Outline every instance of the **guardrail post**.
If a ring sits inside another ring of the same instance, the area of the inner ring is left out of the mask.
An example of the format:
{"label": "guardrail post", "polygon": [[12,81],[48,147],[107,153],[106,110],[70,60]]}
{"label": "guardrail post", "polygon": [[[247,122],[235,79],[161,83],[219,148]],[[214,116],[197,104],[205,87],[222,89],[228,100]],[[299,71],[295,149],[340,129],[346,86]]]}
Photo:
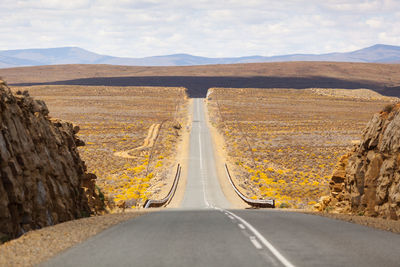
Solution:
{"label": "guardrail post", "polygon": [[233,181],[227,165],[225,162],[225,167],[226,173],[231,184],[234,190],[242,200],[248,204],[253,207],[266,208],[275,208],[275,200],[273,199],[269,199],[265,200],[263,199],[259,200],[255,200],[248,198],[242,194],[238,188],[236,186]]}
{"label": "guardrail post", "polygon": [[149,199],[145,202],[143,207],[145,208],[156,207],[160,207],[166,205],[168,205],[172,199],[175,193],[180,176],[181,171],[181,167],[180,164],[178,164],[173,184],[169,192],[166,197],[160,200],[151,200]]}

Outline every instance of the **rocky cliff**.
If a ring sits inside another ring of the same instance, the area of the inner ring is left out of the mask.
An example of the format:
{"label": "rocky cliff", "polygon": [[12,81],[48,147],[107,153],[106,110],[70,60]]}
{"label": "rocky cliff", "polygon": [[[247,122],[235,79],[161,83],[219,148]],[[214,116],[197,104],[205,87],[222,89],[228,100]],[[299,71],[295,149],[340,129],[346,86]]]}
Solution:
{"label": "rocky cliff", "polygon": [[331,210],[343,213],[353,213],[392,219],[396,220],[400,219],[400,103],[386,106],[382,112],[374,115],[364,131],[362,141],[350,152],[342,157],[333,173],[330,185],[331,196],[322,198],[320,203],[316,204],[316,208],[320,210]]}
{"label": "rocky cliff", "polygon": [[13,95],[5,83],[0,80],[0,235],[2,239],[16,237],[30,230],[89,215],[91,211],[89,204],[94,205],[98,198],[95,193],[94,183],[95,175],[87,174],[85,165],[78,154],[77,147],[85,144],[75,136],[79,128],[69,123],[47,117],[49,112],[44,102],[32,98],[26,93],[19,95]]}

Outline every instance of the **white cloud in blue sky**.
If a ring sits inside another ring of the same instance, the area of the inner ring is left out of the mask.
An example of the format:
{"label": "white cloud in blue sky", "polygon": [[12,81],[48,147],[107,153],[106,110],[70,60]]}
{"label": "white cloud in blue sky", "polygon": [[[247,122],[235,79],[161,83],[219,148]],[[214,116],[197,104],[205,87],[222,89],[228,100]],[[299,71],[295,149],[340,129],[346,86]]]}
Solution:
{"label": "white cloud in blue sky", "polygon": [[11,49],[56,47],[65,46],[78,46],[95,52],[117,56],[138,57],[178,53],[188,53],[201,56],[218,57],[229,57],[251,55],[262,55],[266,56],[293,53],[323,53],[335,51],[349,51],[378,43],[400,45],[400,1],[396,0],[354,0],[350,1],[338,0],[229,0],[222,1],[212,0],[146,0],[139,1],[131,0],[0,0],[0,50]]}

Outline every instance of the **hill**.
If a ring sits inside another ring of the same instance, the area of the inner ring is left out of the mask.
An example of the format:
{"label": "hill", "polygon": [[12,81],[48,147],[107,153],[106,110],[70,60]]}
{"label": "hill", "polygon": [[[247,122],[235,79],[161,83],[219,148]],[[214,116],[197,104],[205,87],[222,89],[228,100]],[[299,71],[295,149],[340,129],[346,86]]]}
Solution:
{"label": "hill", "polygon": [[187,87],[190,97],[205,97],[208,89],[212,87],[259,88],[293,88],[300,89],[317,87],[318,88],[340,88],[355,89],[362,88],[371,89],[384,95],[393,96],[400,96],[400,64],[351,63],[331,62],[278,62],[271,63],[232,64],[220,65],[192,66],[152,67],[102,65],[66,65],[27,67],[0,69],[0,75],[14,86],[55,84],[66,85],[142,86],[152,86]]}
{"label": "hill", "polygon": [[34,49],[6,50],[0,51],[0,68],[4,68],[24,66],[32,66],[64,64],[105,64],[135,66],[182,66],[199,65],[222,64],[254,63],[267,62],[304,61],[323,61],[346,62],[392,63],[396,63],[400,62],[400,46],[394,46],[379,44],[370,47],[350,52],[340,53],[316,54],[298,54],[274,56],[270,57],[256,56],[225,58],[211,58],[195,56],[187,54],[179,54],[156,56],[140,58],[116,57],[94,53],[78,47],[69,47]]}

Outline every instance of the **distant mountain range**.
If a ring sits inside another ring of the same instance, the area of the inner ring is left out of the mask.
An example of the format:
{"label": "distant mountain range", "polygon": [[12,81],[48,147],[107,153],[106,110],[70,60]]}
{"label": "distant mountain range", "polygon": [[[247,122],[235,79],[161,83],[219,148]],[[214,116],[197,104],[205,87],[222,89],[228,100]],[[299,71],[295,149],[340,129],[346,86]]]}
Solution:
{"label": "distant mountain range", "polygon": [[379,44],[373,46],[351,52],[339,53],[317,54],[296,54],[267,57],[261,56],[257,56],[226,58],[214,58],[200,57],[187,54],[176,54],[170,55],[139,58],[116,57],[97,54],[78,47],[64,47],[58,48],[36,49],[6,50],[0,51],[0,68],[62,64],[106,64],[117,65],[140,66],[180,66],[197,65],[220,64],[250,63],[273,62],[298,61],[326,61],[349,62],[388,63],[400,63],[400,46],[395,46]]}

